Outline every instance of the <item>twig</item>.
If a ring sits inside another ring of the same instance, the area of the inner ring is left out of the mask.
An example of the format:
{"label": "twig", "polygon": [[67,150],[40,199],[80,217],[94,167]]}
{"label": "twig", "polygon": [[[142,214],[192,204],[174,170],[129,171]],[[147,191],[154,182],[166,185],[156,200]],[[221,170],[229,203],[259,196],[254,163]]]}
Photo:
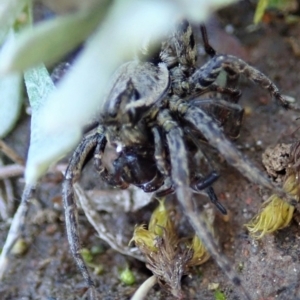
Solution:
{"label": "twig", "polygon": [[5,193],[6,197],[7,207],[7,212],[10,217],[14,211],[14,196],[13,187],[12,183],[10,179],[5,179],[3,180]]}
{"label": "twig", "polygon": [[74,190],[82,208],[90,224],[94,227],[98,234],[101,239],[108,243],[111,248],[122,254],[133,257],[141,261],[145,261],[144,257],[141,254],[132,252],[132,249],[125,245],[118,244],[116,237],[111,234],[108,229],[103,223],[99,215],[94,207],[92,202],[85,192],[78,183],[74,183]]}
{"label": "twig", "polygon": [[5,273],[8,262],[8,255],[11,249],[14,245],[18,238],[20,237],[22,228],[25,222],[25,218],[28,210],[31,196],[35,187],[31,185],[26,185],[23,192],[21,202],[16,213],[15,214],[10,227],[9,231],[0,256],[0,281],[2,281],[4,273]]}
{"label": "twig", "polygon": [[15,177],[23,175],[25,168],[24,166],[16,164],[10,164],[12,165],[1,166],[0,169],[0,180],[5,179],[12,177]]}
{"label": "twig", "polygon": [[[3,180],[3,185],[1,185],[0,190],[0,215],[2,219],[6,221],[11,216],[13,209],[13,200],[14,198],[13,193],[13,189],[12,184],[10,180],[6,178],[6,179]],[[0,160],[0,169],[3,165],[3,163],[1,157]]]}
{"label": "twig", "polygon": [[24,159],[18,154],[2,140],[0,138],[0,150],[13,161],[17,164],[24,166],[25,164]]}
{"label": "twig", "polygon": [[141,300],[146,299],[146,297],[151,288],[157,283],[157,279],[154,275],[150,277],[145,281],[140,286],[136,291],[131,300]]}
{"label": "twig", "polygon": [[0,216],[3,220],[7,220],[9,218],[7,206],[7,202],[6,204],[4,193],[3,195],[1,188],[0,191]]}
{"label": "twig", "polygon": [[[0,166],[0,180],[6,179],[7,178],[20,176],[24,174],[25,168],[24,166],[16,164],[10,164],[12,165]],[[66,169],[67,165],[65,164],[59,164],[55,166],[50,168],[48,172],[64,172]]]}

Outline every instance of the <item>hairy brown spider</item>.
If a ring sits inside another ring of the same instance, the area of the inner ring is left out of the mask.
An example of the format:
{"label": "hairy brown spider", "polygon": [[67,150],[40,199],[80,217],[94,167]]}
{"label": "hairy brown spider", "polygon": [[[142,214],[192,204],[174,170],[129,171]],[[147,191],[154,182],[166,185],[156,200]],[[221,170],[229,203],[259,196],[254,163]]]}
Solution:
{"label": "hairy brown spider", "polygon": [[[218,86],[215,82],[222,69],[227,72],[230,82],[235,83],[237,77],[241,74],[269,91],[285,109],[291,106],[279,92],[275,84],[262,73],[235,56],[218,54],[209,46],[204,27],[202,30],[206,51],[212,58],[200,68],[196,68],[196,47],[191,27],[187,21],[181,21],[162,44],[158,55],[146,59],[127,62],[119,67],[112,78],[104,103],[101,114],[98,118],[98,126],[85,135],[72,156],[65,175],[63,195],[68,238],[73,256],[90,289],[91,298],[96,298],[94,283],[81,255],[73,185],[79,178],[84,164],[93,154],[96,168],[102,179],[115,187],[126,188],[131,184],[138,186],[146,192],[157,191],[158,195],[167,194],[174,191],[196,233],[222,269],[237,286],[242,284],[225,257],[220,254],[212,236],[207,229],[205,223],[194,210],[192,199],[192,190],[199,191],[204,190],[225,214],[225,209],[218,203],[211,186],[219,175],[212,169],[208,175],[201,174],[194,168],[191,153],[196,149],[201,151],[201,140],[219,151],[225,159],[251,181],[273,190],[273,184],[245,157],[237,149],[229,140],[238,136],[240,128],[243,110],[237,103],[240,93],[229,85],[225,87]],[[241,286],[245,298],[250,299],[249,295]]]}

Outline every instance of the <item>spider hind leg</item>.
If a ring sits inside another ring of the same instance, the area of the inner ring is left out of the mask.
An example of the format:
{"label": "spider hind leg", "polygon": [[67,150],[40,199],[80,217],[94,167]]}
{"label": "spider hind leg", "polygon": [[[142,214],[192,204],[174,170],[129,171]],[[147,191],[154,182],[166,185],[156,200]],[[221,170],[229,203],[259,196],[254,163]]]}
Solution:
{"label": "spider hind leg", "polygon": [[[156,197],[160,198],[168,195],[174,193],[175,189],[170,176],[170,172],[165,160],[166,154],[163,147],[163,143],[161,133],[157,127],[152,127],[152,133],[154,137],[155,145],[155,158],[157,166],[160,172],[165,176],[165,180],[167,183],[161,190],[156,193]],[[219,174],[214,170],[204,177],[203,176],[191,179],[190,187],[196,192],[200,192],[204,190],[204,193],[208,196],[210,200],[219,210],[223,214],[227,214],[226,208],[219,202],[217,197],[211,185],[219,178]]]}
{"label": "spider hind leg", "polygon": [[90,299],[94,300],[97,299],[96,294],[95,286],[84,260],[80,252],[80,240],[77,216],[77,208],[74,197],[74,189],[73,185],[79,178],[84,165],[91,152],[96,148],[97,144],[101,144],[105,142],[104,136],[95,131],[94,134],[89,135],[83,139],[74,152],[71,158],[65,174],[65,179],[63,185],[63,200],[64,206],[66,227],[67,235],[71,251],[76,263],[86,282],[89,288]]}
{"label": "spider hind leg", "polygon": [[164,129],[170,154],[170,158],[172,167],[172,178],[176,187],[176,192],[177,198],[185,214],[190,222],[196,233],[212,256],[231,281],[237,286],[239,286],[242,293],[243,293],[244,299],[250,300],[251,299],[248,293],[243,286],[240,279],[225,256],[220,253],[212,235],[208,229],[205,220],[195,212],[192,198],[192,194],[189,185],[189,172],[188,167],[187,152],[185,148],[182,129],[178,125],[172,118],[168,111],[164,110],[158,114],[158,124]]}
{"label": "spider hind leg", "polygon": [[215,123],[212,118],[199,108],[192,106],[185,102],[180,101],[182,103],[173,107],[178,107],[177,111],[182,117],[203,134],[209,144],[219,151],[222,156],[226,159],[228,163],[237,169],[237,170],[251,181],[269,189],[281,196],[289,198],[289,196],[281,189],[271,182],[265,174],[252,164],[253,163],[240,152],[226,137],[220,128]]}

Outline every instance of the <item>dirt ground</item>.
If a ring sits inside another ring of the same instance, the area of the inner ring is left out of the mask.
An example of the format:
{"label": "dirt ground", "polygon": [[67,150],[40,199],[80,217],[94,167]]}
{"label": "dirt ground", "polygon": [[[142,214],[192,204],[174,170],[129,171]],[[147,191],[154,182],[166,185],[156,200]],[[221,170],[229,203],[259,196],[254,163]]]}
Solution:
{"label": "dirt ground", "polygon": [[[248,181],[234,169],[223,162],[220,166],[221,178],[213,185],[217,195],[229,212],[229,217],[225,218],[216,211],[215,225],[221,250],[230,260],[237,271],[253,300],[265,300],[282,299],[293,300],[300,299],[300,235],[298,231],[299,224],[294,219],[289,227],[254,243],[243,226],[258,210],[263,200],[271,193]],[[0,299],[10,300],[45,299],[52,300],[85,299],[85,284],[71,256],[65,232],[64,219],[61,202],[61,188],[62,176],[58,174],[49,174],[42,179],[37,189],[35,200],[31,206],[24,233],[24,237],[29,246],[25,254],[11,256],[9,266],[4,280],[0,285]],[[280,87],[283,94],[293,97],[299,102],[300,86],[300,60],[287,38],[293,37],[297,39],[300,35],[300,24],[288,25],[280,19],[269,24],[262,24],[257,30],[252,26],[253,6],[243,1],[222,11],[209,22],[209,37],[212,44],[218,51],[236,55],[241,57],[266,74]],[[296,113],[279,108],[266,92],[246,80],[242,80],[240,85],[243,95],[240,104],[247,109],[240,137],[236,143],[244,154],[263,170],[261,156],[266,147],[282,142],[291,143],[299,138],[300,133],[295,131],[299,126]],[[98,246],[101,251],[94,258],[94,262],[104,267],[101,275],[93,275],[99,293],[103,299],[129,299],[139,285],[151,275],[143,263],[115,252],[104,242],[99,239],[93,227],[89,224],[84,215],[80,214],[80,230],[84,248]],[[228,300],[241,299],[239,291],[222,272],[212,259],[202,266],[194,269],[191,275],[183,279],[182,286],[186,299],[215,299],[214,291],[209,289],[212,283],[217,284]],[[123,233],[123,240],[129,240],[135,224],[148,221],[153,205],[148,206],[134,213],[117,212],[110,214],[103,214],[103,219],[110,219],[113,232]],[[14,132],[5,140],[25,159],[29,136],[29,118],[23,117]],[[89,167],[82,181],[82,186],[86,189],[99,189],[98,179]],[[130,268],[136,277],[135,283],[131,287],[120,282],[119,272],[127,266]],[[172,299],[158,286],[154,286],[147,299]],[[15,201],[17,206],[24,184],[22,178],[18,178],[13,182]],[[4,242],[9,225],[0,219],[0,246]],[[176,200],[170,197],[169,201],[176,205]],[[207,200],[199,196],[199,201]],[[226,32],[233,30],[232,34]]]}

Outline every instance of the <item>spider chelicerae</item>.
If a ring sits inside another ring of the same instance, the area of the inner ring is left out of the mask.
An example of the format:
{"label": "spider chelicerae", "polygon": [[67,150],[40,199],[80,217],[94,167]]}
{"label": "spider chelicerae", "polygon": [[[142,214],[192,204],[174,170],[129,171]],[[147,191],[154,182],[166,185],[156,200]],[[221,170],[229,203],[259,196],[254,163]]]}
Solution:
{"label": "spider chelicerae", "polygon": [[[273,190],[277,189],[249,160],[240,153],[230,140],[239,136],[243,110],[237,103],[241,92],[234,89],[238,76],[242,74],[265,89],[285,108],[290,108],[291,104],[281,95],[273,82],[262,73],[235,56],[216,54],[207,41],[205,27],[202,28],[205,50],[212,58],[200,68],[196,68],[196,47],[192,29],[188,22],[184,20],[177,24],[169,35],[162,43],[157,55],[142,53],[139,59],[125,63],[117,69],[111,80],[101,113],[97,120],[99,125],[84,136],[71,158],[65,176],[63,195],[68,238],[73,256],[89,287],[91,299],[97,298],[93,281],[80,253],[80,241],[76,216],[77,211],[74,199],[74,184],[79,178],[83,167],[89,158],[94,155],[94,164],[99,174],[104,181],[115,187],[126,188],[131,184],[138,186],[146,192],[156,191],[158,196],[166,195],[174,191],[183,209],[196,233],[222,269],[236,285],[240,285],[245,298],[250,298],[226,258],[220,254],[212,236],[207,229],[205,221],[194,210],[192,199],[192,191],[205,192],[222,212],[226,213],[225,209],[218,201],[211,186],[219,176],[213,168],[206,175],[195,169],[191,152],[201,151],[203,142],[218,150],[228,163],[237,169],[251,181]],[[218,85],[215,81],[222,70],[228,74],[228,84],[225,88]]]}

